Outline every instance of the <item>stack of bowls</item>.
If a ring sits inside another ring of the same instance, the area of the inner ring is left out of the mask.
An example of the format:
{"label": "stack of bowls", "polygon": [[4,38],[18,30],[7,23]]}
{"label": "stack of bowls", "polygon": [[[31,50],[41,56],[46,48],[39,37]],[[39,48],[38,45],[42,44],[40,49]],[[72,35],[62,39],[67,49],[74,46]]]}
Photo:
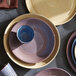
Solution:
{"label": "stack of bowls", "polygon": [[[56,56],[58,52],[60,44],[60,39],[59,34],[56,28],[50,21],[45,18],[41,16],[30,14],[24,14],[26,15],[22,15],[16,18],[10,23],[6,29],[5,33],[4,34],[4,45],[6,52],[11,59],[16,63],[21,66],[26,68],[30,68],[33,69],[42,67],[50,63]],[[19,33],[19,30],[22,29],[20,28],[25,29],[21,27],[24,27],[24,24],[26,27],[30,27],[32,30],[33,32],[34,30],[33,36],[31,40],[32,41],[26,42],[24,43],[19,40],[19,35],[22,33]]]}

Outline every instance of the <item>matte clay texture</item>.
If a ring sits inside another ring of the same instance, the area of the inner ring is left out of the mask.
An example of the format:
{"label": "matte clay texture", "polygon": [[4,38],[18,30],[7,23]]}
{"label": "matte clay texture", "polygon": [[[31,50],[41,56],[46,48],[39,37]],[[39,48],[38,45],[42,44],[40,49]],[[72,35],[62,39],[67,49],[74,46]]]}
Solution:
{"label": "matte clay texture", "polygon": [[39,14],[48,18],[54,25],[58,25],[63,24],[70,20],[75,14],[76,2],[76,0],[26,0],[26,4],[28,9],[30,12],[35,14]]}
{"label": "matte clay texture", "polygon": [[72,59],[76,66],[76,38],[75,38],[72,44],[71,52],[72,56]]}
{"label": "matte clay texture", "polygon": [[76,30],[71,36],[68,41],[66,51],[67,58],[70,65],[72,69],[76,72],[76,66],[73,61],[71,52],[72,44],[74,40],[76,37]]}
{"label": "matte clay texture", "polygon": [[2,0],[0,3],[0,8],[18,8],[18,0]]}
{"label": "matte clay texture", "polygon": [[[36,63],[41,61],[50,55],[54,47],[55,43],[54,38],[54,34],[52,30],[51,28],[50,30],[50,28],[46,23],[41,20],[33,18],[30,18],[22,20],[15,25],[14,26],[11,31],[10,35],[9,36],[9,45],[14,55],[17,57],[21,60],[28,63]],[[25,26],[23,25],[27,25],[31,27],[34,31],[34,37],[32,41],[28,43],[22,44],[18,41],[16,34],[17,34],[17,30],[22,26]]]}
{"label": "matte clay texture", "polygon": [[36,75],[34,76],[71,76],[69,73],[62,69],[56,68],[51,68],[53,69],[49,68],[51,69],[47,69],[40,72]]}

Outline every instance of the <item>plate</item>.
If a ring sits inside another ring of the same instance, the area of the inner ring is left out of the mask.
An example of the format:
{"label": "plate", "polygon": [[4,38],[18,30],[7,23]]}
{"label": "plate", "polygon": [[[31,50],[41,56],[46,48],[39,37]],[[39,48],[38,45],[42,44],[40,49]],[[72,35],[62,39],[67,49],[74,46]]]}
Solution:
{"label": "plate", "polygon": [[30,13],[37,14],[38,14],[45,17],[51,21],[55,26],[64,24],[65,23],[72,19],[75,15],[76,11],[76,0],[25,0],[26,2],[27,7]]}
{"label": "plate", "polygon": [[[4,35],[4,41],[3,41],[4,43],[4,47],[7,54],[10,58],[12,60],[17,64],[25,68],[34,69],[40,68],[45,66],[49,64],[51,61],[52,63],[52,61],[56,56],[58,53],[60,45],[60,37],[59,33],[56,28],[50,21],[43,17],[38,15],[29,14],[25,14],[23,15],[22,15],[16,18],[12,21],[10,23],[6,29]],[[56,40],[55,44],[56,43],[52,53],[48,58],[48,59],[45,60],[41,62],[33,64],[29,63],[27,63],[17,58],[12,52],[9,46],[8,41],[9,35],[12,28],[16,23],[24,19],[31,18],[31,17],[34,18],[40,19],[47,23],[49,26],[49,28],[50,26],[53,31],[56,39],[55,42]]]}

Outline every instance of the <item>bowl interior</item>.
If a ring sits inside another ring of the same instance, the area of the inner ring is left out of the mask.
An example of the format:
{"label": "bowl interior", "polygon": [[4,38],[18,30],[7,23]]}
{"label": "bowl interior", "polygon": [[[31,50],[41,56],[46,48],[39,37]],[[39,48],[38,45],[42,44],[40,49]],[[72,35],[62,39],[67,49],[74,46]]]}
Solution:
{"label": "bowl interior", "polygon": [[72,47],[71,52],[73,61],[76,65],[76,38],[75,38],[72,44]]}
{"label": "bowl interior", "polygon": [[[10,33],[9,38],[9,46],[14,55],[21,60],[28,63],[37,63],[43,60],[49,56],[53,50],[55,44],[54,35],[53,31],[52,30],[48,25],[49,24],[47,24],[41,20],[33,18],[30,18],[22,20],[15,24]],[[17,38],[16,33],[17,35],[17,30],[22,26],[24,25],[27,25],[33,29],[34,31],[34,36],[33,40],[28,43],[23,44],[19,42],[19,40]]]}
{"label": "bowl interior", "polygon": [[70,65],[72,69],[76,72],[76,66],[73,60],[71,51],[73,42],[75,40],[76,36],[76,30],[71,36],[68,41],[66,51],[67,58]]}

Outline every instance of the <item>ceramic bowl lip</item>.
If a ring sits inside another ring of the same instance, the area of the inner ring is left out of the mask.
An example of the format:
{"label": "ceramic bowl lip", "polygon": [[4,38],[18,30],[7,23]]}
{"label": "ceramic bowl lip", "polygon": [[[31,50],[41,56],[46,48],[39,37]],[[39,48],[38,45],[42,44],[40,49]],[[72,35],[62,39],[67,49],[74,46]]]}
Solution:
{"label": "ceramic bowl lip", "polygon": [[[10,23],[6,29],[6,30],[4,34],[4,40],[3,41],[5,50],[7,54],[10,58],[10,59],[20,66],[25,67],[23,68],[27,68],[34,69],[43,67],[47,65],[54,60],[54,59],[57,55],[59,51],[60,43],[60,36],[58,31],[56,27],[55,26],[51,26],[49,25],[53,25],[49,20],[44,17],[38,15],[32,14],[25,14],[23,15],[22,15],[16,18],[12,21]],[[20,60],[16,57],[15,58],[14,54],[11,54],[10,50],[9,52],[10,49],[8,45],[8,38],[9,34],[7,33],[9,33],[11,29],[14,25],[15,24],[20,21],[24,19],[31,18],[31,17],[43,20],[44,21],[48,24],[50,28],[53,28],[53,31],[55,35],[56,37],[57,35],[56,42],[58,44],[57,47],[55,43],[55,48],[53,50],[55,51],[52,52],[52,56],[51,56],[47,59],[39,63],[33,64],[26,63]]]}
{"label": "ceramic bowl lip", "polygon": [[76,71],[72,63],[71,62],[69,57],[68,56],[68,46],[71,40],[72,40],[72,35],[73,37],[76,33],[76,31],[74,31],[71,35],[67,43],[66,49],[66,53],[67,59],[72,69],[76,72]]}
{"label": "ceramic bowl lip", "polygon": [[39,72],[34,76],[36,76],[40,73],[44,71],[51,70],[57,70],[62,71],[69,75],[70,76],[71,76],[70,73],[63,69],[62,68],[52,67],[53,68],[48,68],[43,70]]}
{"label": "ceramic bowl lip", "polygon": [[72,47],[71,51],[72,55],[72,58],[75,64],[76,64],[76,62],[73,55],[74,49],[74,44],[76,44],[76,37],[73,43],[72,42]]}
{"label": "ceramic bowl lip", "polygon": [[19,29],[18,27],[17,34],[16,33],[18,40],[22,43],[27,43],[33,40],[34,36],[34,30],[30,27],[31,28],[33,32],[33,36],[32,39],[27,42],[23,42],[22,39],[21,41],[18,35],[21,28],[21,27],[25,26],[29,26],[27,25],[22,25]]}
{"label": "ceramic bowl lip", "polygon": [[[30,17],[30,19],[37,19],[41,21],[42,21],[47,24],[48,28],[49,27],[53,34],[54,38],[54,45],[52,50],[49,54],[48,56],[41,60],[36,63],[38,63],[45,60],[49,58],[49,55],[50,57],[53,52],[56,44],[56,40],[55,35],[53,30],[47,23],[42,20],[38,18],[32,18]],[[32,62],[31,64],[36,64]],[[25,20],[23,19],[19,21]],[[28,19],[29,19],[29,18],[25,18]],[[12,29],[14,26],[11,28]],[[18,57],[18,59],[19,59],[19,58]],[[23,62],[24,62],[24,61],[23,60]],[[26,61],[26,63],[27,63],[27,62]]]}
{"label": "ceramic bowl lip", "polygon": [[[76,6],[75,4],[75,9],[73,10],[73,14],[71,14],[69,18],[64,22],[62,22],[61,24],[57,24],[54,26],[59,26],[65,24],[71,20],[76,14]],[[30,8],[28,4],[29,2],[29,0],[25,0],[25,3],[29,12],[35,14],[36,14],[36,10],[35,12],[34,9],[30,10]],[[40,15],[40,14],[37,13],[37,15]],[[76,4],[76,1],[74,0],[75,2]],[[44,16],[44,17],[48,18],[45,16]],[[31,6],[32,8],[32,5]],[[41,16],[42,16],[43,15],[41,15]],[[49,21],[50,21],[50,20],[49,19]]]}

